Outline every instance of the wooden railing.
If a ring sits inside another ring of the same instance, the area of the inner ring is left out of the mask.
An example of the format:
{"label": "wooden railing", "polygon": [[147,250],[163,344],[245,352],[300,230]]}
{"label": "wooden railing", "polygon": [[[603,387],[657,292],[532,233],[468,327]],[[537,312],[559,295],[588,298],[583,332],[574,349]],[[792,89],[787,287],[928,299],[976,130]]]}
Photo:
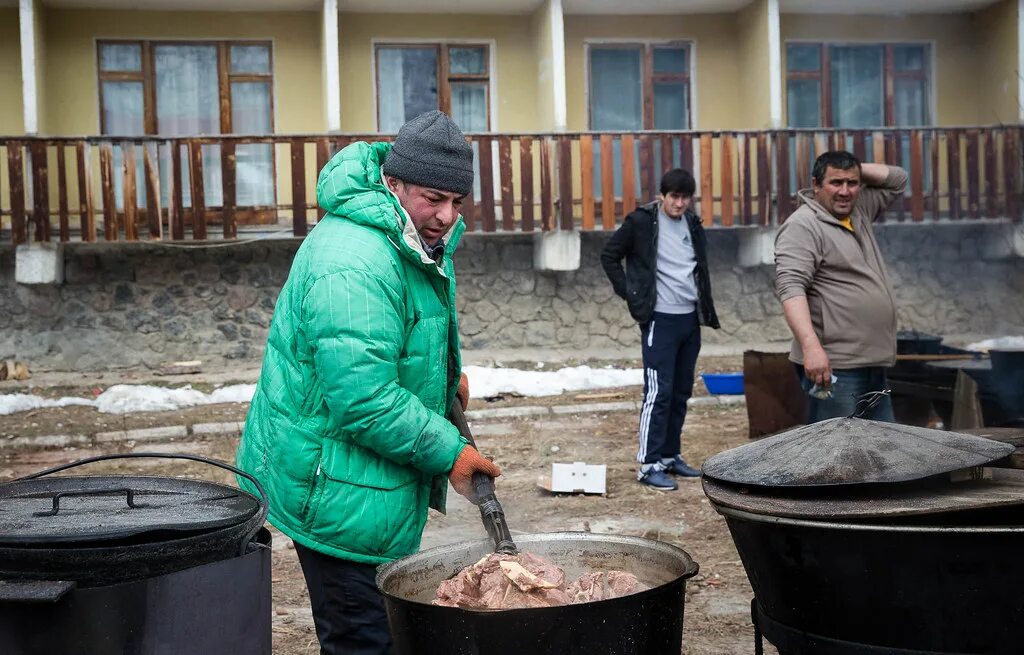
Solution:
{"label": "wooden railing", "polygon": [[[477,183],[463,210],[470,231],[503,232],[566,229],[614,229],[623,216],[639,204],[656,199],[662,172],[678,165],[694,172],[697,181],[696,208],[706,224],[722,227],[779,224],[796,206],[795,190],[808,185],[815,155],[829,149],[848,149],[863,160],[902,165],[911,177],[907,195],[888,211],[887,220],[920,222],[994,217],[1022,220],[1022,129],[1021,125],[856,131],[804,130],[693,132],[475,134],[468,137],[476,149]],[[356,140],[388,140],[388,135],[268,135],[183,138],[129,137],[44,138],[18,137],[0,138],[0,229],[9,230],[13,242],[179,240],[235,239],[241,230],[281,230],[302,237],[323,214],[315,205],[315,176],[335,152]]]}

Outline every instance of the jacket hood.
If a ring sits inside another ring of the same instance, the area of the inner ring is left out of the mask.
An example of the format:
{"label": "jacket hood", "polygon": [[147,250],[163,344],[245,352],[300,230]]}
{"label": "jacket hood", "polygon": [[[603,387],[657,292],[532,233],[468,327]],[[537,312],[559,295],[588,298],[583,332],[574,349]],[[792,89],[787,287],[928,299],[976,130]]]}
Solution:
{"label": "jacket hood", "polygon": [[[815,200],[813,189],[808,188],[798,191],[797,196],[799,201],[808,206],[820,220],[837,225],[842,225],[839,220]],[[853,212],[851,210],[851,217]]]}
{"label": "jacket hood", "polygon": [[[435,265],[423,249],[418,233],[398,199],[385,185],[381,167],[392,145],[388,142],[355,142],[335,154],[319,175],[316,188],[318,205],[328,213],[324,220],[348,220],[383,231],[389,239],[404,255],[427,265]],[[443,238],[446,258],[454,251],[465,229],[461,215]],[[443,270],[438,261],[438,270]]]}

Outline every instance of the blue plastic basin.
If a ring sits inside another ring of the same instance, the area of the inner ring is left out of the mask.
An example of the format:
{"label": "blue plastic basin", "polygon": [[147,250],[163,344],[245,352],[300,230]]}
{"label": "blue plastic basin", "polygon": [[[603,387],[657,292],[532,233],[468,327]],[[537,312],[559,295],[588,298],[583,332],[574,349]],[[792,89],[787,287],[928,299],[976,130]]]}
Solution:
{"label": "blue plastic basin", "polygon": [[743,373],[703,373],[701,376],[709,393],[715,395],[737,395],[744,394],[744,378]]}

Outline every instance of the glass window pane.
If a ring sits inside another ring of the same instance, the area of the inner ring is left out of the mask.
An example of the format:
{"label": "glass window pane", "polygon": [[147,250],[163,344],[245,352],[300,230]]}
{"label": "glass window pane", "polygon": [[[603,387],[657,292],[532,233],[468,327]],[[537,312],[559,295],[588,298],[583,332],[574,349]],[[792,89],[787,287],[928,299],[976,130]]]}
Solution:
{"label": "glass window pane", "polygon": [[688,85],[684,83],[654,83],[654,129],[675,130],[687,129],[689,125]]}
{"label": "glass window pane", "polygon": [[232,45],[230,48],[231,72],[238,74],[270,74],[270,48],[265,45]]}
{"label": "glass window pane", "polygon": [[884,123],[883,57],[882,46],[830,46],[831,70],[831,98],[834,127],[851,128],[881,127]]}
{"label": "glass window pane", "polygon": [[478,47],[448,47],[449,61],[449,70],[451,74],[486,74],[487,70],[486,59],[486,48]]}
{"label": "glass window pane", "polygon": [[119,82],[103,81],[102,89],[103,134],[131,136],[145,134],[144,119],[143,86],[142,82]]}
{"label": "glass window pane", "polygon": [[106,43],[100,45],[100,71],[134,72],[141,71],[141,44],[128,44]]}
{"label": "glass window pane", "polygon": [[687,73],[687,49],[684,47],[655,47],[653,51],[653,63],[654,73]]}
{"label": "glass window pane", "polygon": [[820,105],[821,91],[820,80],[794,79],[787,82],[787,101],[788,123],[789,127],[821,127]]}
{"label": "glass window pane", "polygon": [[274,204],[274,186],[273,153],[271,144],[238,144],[236,148],[236,201],[239,206],[268,206]]}
{"label": "glass window pane", "polygon": [[894,81],[894,94],[895,126],[915,126],[926,125],[928,121],[927,102],[927,83],[923,80],[917,79],[896,77]]}
{"label": "glass window pane", "polygon": [[895,70],[900,71],[921,71],[925,69],[926,53],[926,46],[922,45],[898,45],[893,47],[893,57]]}
{"label": "glass window pane", "polygon": [[269,82],[232,82],[231,90],[232,131],[237,134],[266,134],[272,132],[271,109],[271,86]]}
{"label": "glass window pane", "polygon": [[395,133],[408,120],[422,113],[438,108],[437,83],[437,49],[433,47],[411,48],[382,47],[378,50],[377,83],[379,122],[379,131],[386,133]]}
{"label": "glass window pane", "polygon": [[[217,60],[217,47],[213,45],[156,45],[154,49],[156,92],[156,116],[158,133],[170,136],[216,135],[220,133],[220,123]],[[219,146],[203,146],[204,186],[204,200],[207,207],[222,205],[222,190]],[[182,156],[182,191],[184,206],[191,206],[187,149]]]}
{"label": "glass window pane", "polygon": [[[112,165],[115,206],[118,211],[124,211],[124,173],[123,169],[124,161],[122,146],[114,145],[112,149]],[[144,165],[144,146],[135,146],[135,167],[136,207],[145,207],[146,199],[145,195],[146,191]]]}
{"label": "glass window pane", "polygon": [[154,47],[158,134],[172,136],[185,135],[220,134],[217,58],[217,48],[213,45],[159,45]]}
{"label": "glass window pane", "polygon": [[[239,144],[236,148],[236,201],[239,206],[266,206],[274,204],[273,146],[269,144]],[[240,134],[272,134],[271,103],[271,86],[269,82],[233,82],[231,88],[232,130]]]}
{"label": "glass window pane", "polygon": [[641,53],[640,49],[611,48],[592,48],[590,52],[590,84],[589,95],[591,118],[590,128],[594,130],[638,130],[643,128],[642,109],[642,98]]}
{"label": "glass window pane", "polygon": [[820,52],[820,47],[815,44],[787,44],[786,50],[787,56],[787,70],[792,72],[805,71],[819,72],[821,68]]}
{"label": "glass window pane", "polygon": [[473,82],[471,83],[451,83],[451,100],[452,118],[463,132],[488,132],[488,119],[487,82]]}

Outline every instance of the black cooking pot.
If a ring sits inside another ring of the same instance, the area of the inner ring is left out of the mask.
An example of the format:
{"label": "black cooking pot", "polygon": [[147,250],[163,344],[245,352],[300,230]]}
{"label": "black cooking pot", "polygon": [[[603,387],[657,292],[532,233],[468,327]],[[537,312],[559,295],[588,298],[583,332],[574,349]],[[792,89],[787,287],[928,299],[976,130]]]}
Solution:
{"label": "black cooking pot", "polygon": [[1019,507],[1002,511],[1014,514],[1014,524],[998,525],[999,517],[992,516],[993,525],[979,525],[971,513],[927,517],[925,525],[864,524],[804,520],[761,515],[716,505],[716,509],[724,515],[756,597],[753,620],[782,655],[836,654],[944,654],[1007,655],[1020,652],[1024,637],[1024,572],[1016,563],[1024,546],[1024,527]]}
{"label": "black cooking pot", "polygon": [[640,593],[603,601],[558,607],[491,611],[481,611],[431,605],[439,584],[494,550],[492,541],[462,543],[425,550],[379,568],[376,583],[383,593],[397,655],[602,655],[677,655],[681,652],[685,581],[696,574],[699,567],[683,549],[661,542],[633,537],[584,533],[554,533],[515,537],[518,548],[548,558],[565,569],[567,580],[591,571],[617,569],[631,573],[652,588]]}
{"label": "black cooking pot", "polygon": [[897,333],[897,354],[938,354],[943,340],[942,337],[912,330],[904,331],[902,330]]}
{"label": "black cooking pot", "polygon": [[[135,453],[95,457],[60,466],[0,485],[0,580],[9,600],[19,593],[32,600],[61,594],[61,586],[94,587],[148,578],[243,555],[269,512],[266,497],[258,481],[243,471],[218,461],[192,455]],[[94,462],[137,457],[153,457],[196,461],[223,468],[251,481],[262,496],[258,499],[241,489],[206,481],[179,478],[115,475],[47,477],[54,473]]]}
{"label": "black cooking pot", "polygon": [[1002,404],[1009,417],[1006,423],[1024,424],[1024,349],[994,349],[989,351],[991,362],[991,377],[995,392]]}

